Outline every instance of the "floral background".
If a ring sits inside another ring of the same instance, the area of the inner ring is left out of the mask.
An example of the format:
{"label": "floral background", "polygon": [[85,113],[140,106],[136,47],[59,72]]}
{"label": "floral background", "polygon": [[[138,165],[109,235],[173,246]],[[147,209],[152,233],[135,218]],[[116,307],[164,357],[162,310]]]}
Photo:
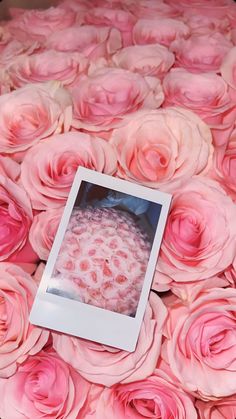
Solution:
{"label": "floral background", "polygon": [[[124,418],[235,419],[236,413],[236,108],[236,4],[230,0],[87,0],[66,0],[46,10],[10,9],[11,19],[0,24],[0,396],[0,415],[2,419],[45,418],[120,419]],[[130,353],[70,336],[41,329],[29,324],[28,316],[78,165],[174,194],[149,299],[136,350]]]}

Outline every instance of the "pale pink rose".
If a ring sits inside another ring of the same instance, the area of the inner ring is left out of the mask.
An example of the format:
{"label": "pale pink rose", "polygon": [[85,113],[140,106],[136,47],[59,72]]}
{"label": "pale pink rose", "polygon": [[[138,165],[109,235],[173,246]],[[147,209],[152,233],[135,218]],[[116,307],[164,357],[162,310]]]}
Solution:
{"label": "pale pink rose", "polygon": [[131,13],[126,10],[112,8],[98,7],[93,7],[85,14],[84,19],[85,24],[97,26],[107,26],[117,28],[120,32],[122,36],[122,42],[123,46],[131,45],[132,41],[132,30],[135,23],[137,19]]}
{"label": "pale pink rose", "polygon": [[221,74],[224,79],[232,88],[236,89],[236,47],[232,47],[229,51],[227,55],[225,56],[221,66],[220,69]]}
{"label": "pale pink rose", "polygon": [[90,384],[86,381],[67,364],[52,350],[47,350],[39,353],[29,358],[21,365],[20,365],[16,374],[9,378],[8,380],[0,379],[1,400],[0,413],[3,418],[26,419],[37,419],[45,417],[53,419],[73,419],[79,417],[86,401],[87,395],[90,389]]}
{"label": "pale pink rose", "polygon": [[95,27],[91,25],[86,25],[82,26],[76,26],[56,32],[49,37],[46,43],[46,48],[64,52],[77,52],[81,53],[90,59],[97,59],[101,57],[108,58],[112,54],[119,50],[122,46],[120,33],[116,28],[100,27]]}
{"label": "pale pink rose", "polygon": [[173,6],[180,10],[180,11],[185,12],[185,10],[187,10],[191,9],[192,13],[194,14],[203,13],[206,15],[217,15],[222,18],[222,16],[226,15],[232,6],[233,3],[232,0],[192,0],[191,1],[187,0],[179,0],[178,3],[174,0],[168,0],[168,4]]}
{"label": "pale pink rose", "polygon": [[11,79],[12,85],[16,88],[23,86],[28,83],[39,83],[54,80],[60,81],[64,85],[72,85],[78,78],[82,74],[87,70],[88,62],[84,56],[78,53],[67,53],[50,50],[40,53],[29,55],[22,55],[16,58],[8,68],[8,73]]}
{"label": "pale pink rose", "polygon": [[161,105],[164,99],[162,88],[159,80],[153,77],[143,77],[136,73],[126,70],[118,68],[103,68],[86,77],[82,78],[72,92],[72,96],[74,105],[74,116],[73,125],[75,128],[84,129],[90,131],[108,131],[122,124],[125,115],[129,114],[141,108],[155,109]]}
{"label": "pale pink rose", "polygon": [[[235,256],[236,248],[236,226],[234,221],[236,216],[236,209],[235,205],[218,183],[208,178],[200,177],[194,177],[190,181],[180,188],[175,190],[157,264],[157,270],[170,277],[177,282],[191,282],[208,278],[226,269],[232,262]],[[158,273],[155,278],[158,282]]]}
{"label": "pale pink rose", "polygon": [[30,55],[40,50],[40,46],[38,42],[37,41],[33,42],[29,40],[27,40],[23,42],[16,39],[13,39],[5,45],[0,54],[0,64],[5,71],[6,71],[9,65],[11,64],[12,60],[16,59],[17,56],[22,55]]}
{"label": "pale pink rose", "polygon": [[2,175],[12,180],[12,181],[16,181],[19,177],[20,173],[20,165],[8,156],[4,156],[0,155],[0,175]]}
{"label": "pale pink rose", "polygon": [[179,186],[195,174],[202,174],[208,171],[211,162],[213,149],[211,143],[211,136],[210,131],[206,124],[196,115],[192,112],[176,107],[149,111],[145,110],[136,113],[131,116],[126,118],[126,124],[119,128],[113,131],[110,142],[116,149],[118,160],[118,176],[133,181],[155,188],[172,189]]}
{"label": "pale pink rose", "polygon": [[157,0],[139,0],[138,2],[135,0],[129,2],[131,3],[127,5],[127,6],[130,11],[137,17],[141,19],[142,18],[148,19],[165,18],[171,18],[179,16],[179,12],[176,6],[178,4],[174,5],[170,5],[161,0],[155,1]]}
{"label": "pale pink rose", "polygon": [[50,208],[58,208],[64,206],[69,193],[78,167],[83,166],[93,170],[111,175],[116,171],[117,163],[115,153],[111,145],[99,138],[91,137],[87,134],[79,132],[71,132],[69,133],[53,136],[51,138],[41,142],[30,149],[27,153],[22,163],[21,180],[24,187],[31,199],[33,208],[41,210],[46,210]]}
{"label": "pale pink rose", "polygon": [[229,40],[220,33],[214,32],[215,33],[203,34],[194,34],[187,39],[180,38],[174,41],[171,45],[171,51],[175,53],[176,59],[176,66],[185,68],[189,71],[194,72],[205,72],[214,71],[218,72],[225,56],[233,46]]}
{"label": "pale pink rose", "polygon": [[43,138],[49,137],[56,132],[60,132],[69,128],[71,121],[71,99],[69,93],[61,87],[58,82],[51,82],[42,84],[30,84],[16,90],[16,91],[0,96],[0,152],[8,154],[26,150]]}
{"label": "pale pink rose", "polygon": [[229,137],[225,147],[220,147],[215,149],[213,165],[215,171],[214,176],[215,174],[217,180],[222,184],[222,186],[232,198],[236,202],[236,128]]}
{"label": "pale pink rose", "polygon": [[[22,250],[27,243],[28,235],[33,216],[30,201],[25,191],[21,188],[13,181],[6,177],[0,175],[0,199],[1,203],[0,208],[1,219],[0,226],[0,261],[6,260],[7,258],[15,256]],[[18,170],[9,166],[8,170],[14,170],[12,174],[16,174],[15,170]],[[29,258],[34,257],[30,252],[28,256]],[[27,261],[31,263],[31,260]]]}
{"label": "pale pink rose", "polygon": [[2,67],[0,67],[0,94],[1,95],[8,93],[11,91],[12,84],[8,72],[4,66],[3,64],[0,63],[0,66],[2,65]]}
{"label": "pale pink rose", "polygon": [[90,0],[64,0],[59,3],[58,7],[62,8],[66,10],[71,10],[77,13],[77,21],[81,14],[82,14],[88,10],[90,7],[91,9],[91,4]]}
{"label": "pale pink rose", "polygon": [[66,12],[60,8],[52,7],[45,10],[38,10],[34,9],[30,10],[26,10],[22,13],[20,13],[10,20],[7,26],[7,28],[11,34],[13,34],[15,38],[25,41],[30,37],[31,40],[37,40],[41,41],[46,39],[51,34],[55,32],[69,27],[75,23],[76,18],[76,14],[72,11],[68,11]]}
{"label": "pale pink rose", "polygon": [[236,369],[235,353],[236,343],[236,337],[235,333],[236,323],[236,289],[229,288],[225,289],[219,288],[213,288],[208,291],[204,291],[190,304],[184,304],[178,299],[164,300],[169,312],[169,316],[166,325],[166,330],[167,340],[163,354],[170,366],[174,374],[181,383],[182,387],[188,392],[203,400],[212,400],[233,395],[236,391],[236,383],[235,379]]}
{"label": "pale pink rose", "polygon": [[54,347],[61,357],[80,373],[83,377],[90,381],[108,386],[118,383],[127,383],[144,379],[154,372],[160,352],[162,336],[162,328],[166,318],[166,309],[160,298],[152,292],[147,306],[138,341],[136,348],[134,352],[128,352],[82,339],[61,334],[53,333],[53,343]]}
{"label": "pale pink rose", "polygon": [[214,14],[210,15],[205,15],[204,10],[198,13],[197,14],[193,13],[192,9],[187,10],[184,14],[184,20],[191,30],[191,34],[206,34],[210,33],[219,32],[227,36],[230,32],[230,21],[226,15],[216,16]]}
{"label": "pale pink rose", "polygon": [[131,71],[136,72],[144,76],[153,76],[162,79],[163,77],[173,65],[175,60],[174,55],[165,47],[156,43],[151,45],[141,45],[129,46],[125,48],[113,55],[112,59],[112,63],[117,67],[123,68]]}
{"label": "pale pink rose", "polygon": [[183,39],[188,38],[190,34],[190,30],[187,25],[182,22],[178,20],[172,19],[165,19],[161,18],[159,19],[140,19],[135,25],[133,29],[133,43],[139,45],[154,44],[158,43],[163,45],[169,47],[171,43],[175,40]]}
{"label": "pale pink rose", "polygon": [[[235,119],[234,115],[236,103],[236,100],[233,100],[231,96],[229,87],[222,77],[213,72],[209,73],[192,73],[182,68],[173,68],[166,76],[163,82],[163,88],[165,96],[164,106],[176,105],[184,107],[195,112],[207,123],[210,128],[214,129],[212,133],[213,133],[214,140],[218,131],[220,136],[224,135],[224,130],[226,131],[225,140],[228,135],[227,129],[232,129]],[[232,120],[228,122],[230,112],[232,112]]]}
{"label": "pale pink rose", "polygon": [[151,376],[142,381],[137,381],[127,384],[118,384],[111,389],[105,388],[100,394],[90,410],[90,414],[87,418],[96,419],[121,419],[128,418],[132,419],[143,418],[160,418],[197,419],[197,413],[193,403],[193,398],[179,388],[163,370],[156,369]]}
{"label": "pale pink rose", "polygon": [[205,402],[201,401],[197,401],[196,406],[198,410],[200,419],[235,419],[236,415],[236,393],[235,395],[228,397],[226,397],[222,398],[224,399]]}
{"label": "pale pink rose", "polygon": [[236,45],[236,28],[234,29],[232,29],[231,32],[231,39],[234,45]]}
{"label": "pale pink rose", "polygon": [[32,246],[39,258],[43,260],[47,260],[55,237],[62,215],[64,208],[57,208],[55,209],[51,209],[44,211],[40,212],[38,215],[34,216],[33,222],[30,229],[29,235],[29,239]]}
{"label": "pale pink rose", "polygon": [[20,268],[13,264],[1,262],[0,267],[0,326],[0,377],[3,378],[11,376],[16,372],[18,365],[25,361],[29,355],[33,355],[40,351],[47,342],[49,333],[37,327],[30,325],[28,318],[31,307],[36,293],[37,287],[35,283],[29,275]]}

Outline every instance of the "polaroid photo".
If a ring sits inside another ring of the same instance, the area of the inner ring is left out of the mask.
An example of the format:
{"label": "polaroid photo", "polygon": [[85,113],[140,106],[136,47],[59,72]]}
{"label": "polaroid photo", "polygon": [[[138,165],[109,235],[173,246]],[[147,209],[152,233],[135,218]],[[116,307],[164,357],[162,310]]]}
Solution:
{"label": "polaroid photo", "polygon": [[30,315],[30,323],[132,352],[135,349],[148,298],[171,200],[171,195],[81,167],[79,167],[74,180],[68,199],[43,275]]}

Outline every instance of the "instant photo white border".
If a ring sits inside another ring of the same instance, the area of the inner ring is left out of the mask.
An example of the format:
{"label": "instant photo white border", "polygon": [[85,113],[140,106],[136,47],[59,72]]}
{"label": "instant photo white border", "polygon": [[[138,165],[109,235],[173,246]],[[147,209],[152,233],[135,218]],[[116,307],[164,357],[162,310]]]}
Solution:
{"label": "instant photo white border", "polygon": [[[81,167],[79,167],[74,180],[58,230],[46,265],[30,315],[30,321],[32,324],[86,339],[104,344],[131,352],[135,350],[139,334],[142,321],[145,311],[159,251],[171,200],[171,195],[126,181],[122,180]],[[103,309],[74,300],[47,292],[47,290],[54,267],[75,202],[82,181],[89,182],[109,189],[118,191],[150,201],[161,205],[161,209],[147,268],[139,301],[135,317],[132,317]]]}

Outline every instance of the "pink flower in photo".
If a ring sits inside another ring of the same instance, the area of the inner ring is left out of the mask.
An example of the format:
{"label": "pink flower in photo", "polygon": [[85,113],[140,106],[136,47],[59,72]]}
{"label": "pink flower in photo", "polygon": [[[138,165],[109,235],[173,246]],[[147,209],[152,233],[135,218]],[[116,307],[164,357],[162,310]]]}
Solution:
{"label": "pink flower in photo", "polygon": [[68,11],[66,12],[62,9],[58,7],[52,7],[45,10],[38,10],[34,9],[30,10],[26,10],[16,16],[8,23],[7,28],[13,36],[17,39],[24,41],[28,39],[41,41],[46,40],[49,35],[55,32],[69,27],[75,23],[76,18],[76,14],[72,11]]}
{"label": "pink flower in photo", "polygon": [[155,109],[161,105],[164,99],[162,88],[159,80],[153,77],[143,77],[139,74],[118,68],[104,68],[96,71],[87,77],[82,78],[72,92],[72,96],[74,105],[74,115],[73,126],[80,129],[84,129],[91,132],[108,131],[122,124],[125,116],[141,108]]}
{"label": "pink flower in photo", "polygon": [[232,47],[229,51],[225,57],[220,68],[220,71],[223,78],[228,84],[230,86],[235,89],[236,89],[236,47]]}
{"label": "pink flower in photo", "polygon": [[220,182],[222,186],[232,198],[236,202],[236,128],[229,137],[227,144],[223,147],[216,148],[215,151],[213,163],[214,171],[214,175],[219,182]]}
{"label": "pink flower in photo", "polygon": [[207,72],[212,71],[219,72],[220,67],[226,55],[233,46],[231,42],[220,33],[216,32],[215,33],[203,34],[194,34],[187,39],[180,38],[171,43],[171,51],[175,53],[176,59],[175,66],[182,67],[191,72]]}
{"label": "pink flower in photo", "polygon": [[177,3],[172,5],[168,4],[162,0],[138,0],[140,1],[131,0],[127,5],[128,8],[134,15],[140,19],[144,19],[171,18],[178,17],[180,14],[177,7]]}
{"label": "pink flower in photo", "polygon": [[224,289],[220,288],[214,288],[209,291],[205,290],[190,304],[184,304],[178,299],[173,298],[171,302],[165,301],[169,311],[169,315],[166,327],[167,340],[165,347],[164,353],[173,373],[181,383],[182,387],[189,393],[203,400],[216,401],[214,400],[234,395],[236,391],[236,383],[234,378],[236,373],[235,351],[236,341],[235,329],[236,327],[236,290],[231,288]]}
{"label": "pink flower in photo", "polygon": [[0,379],[1,400],[0,413],[3,418],[26,419],[38,419],[44,417],[55,419],[63,418],[68,419],[79,417],[82,412],[91,385],[87,382],[66,363],[52,350],[47,350],[30,357],[20,366],[15,374],[7,380]]}
{"label": "pink flower in photo", "polygon": [[233,2],[230,0],[208,0],[207,2],[204,0],[191,0],[191,3],[187,0],[179,0],[177,4],[175,0],[168,0],[168,4],[173,6],[183,12],[187,11],[191,9],[193,14],[203,13],[206,15],[211,15],[216,14],[220,17],[227,14],[230,10],[230,8],[234,6]]}
{"label": "pink flower in photo", "polygon": [[82,74],[87,70],[88,62],[84,56],[78,53],[66,53],[50,50],[39,53],[30,55],[22,55],[16,58],[9,66],[8,73],[15,88],[21,87],[28,83],[40,83],[55,80],[59,81],[65,86],[73,84],[78,78]]}
{"label": "pink flower in photo", "polygon": [[140,381],[136,381],[128,384],[119,384],[110,389],[106,388],[102,391],[94,405],[93,410],[90,414],[90,419],[121,419],[128,418],[133,419],[140,418],[160,418],[197,419],[197,412],[194,406],[192,397],[179,388],[164,371],[160,369],[156,369],[153,374],[144,380]]}
{"label": "pink flower in photo", "polygon": [[151,249],[151,241],[148,235],[133,216],[125,211],[112,208],[96,208],[90,207],[83,209],[74,207],[55,265],[53,273],[49,283],[50,292],[59,291],[66,296],[87,304],[131,316],[135,315],[140,298]]}
{"label": "pink flower in photo", "polygon": [[20,164],[19,164],[15,161],[9,157],[7,156],[0,155],[0,175],[4,176],[4,177],[8,178],[13,181],[17,181],[20,175]]}
{"label": "pink flower in photo", "polygon": [[196,404],[197,410],[198,408],[199,418],[202,419],[235,419],[236,415],[236,393],[235,395],[228,397],[224,397],[223,399],[205,402],[198,400]]}
{"label": "pink flower in photo", "polygon": [[0,152],[8,154],[26,150],[43,138],[47,138],[56,132],[60,132],[69,128],[71,121],[71,99],[69,93],[61,87],[59,83],[55,82],[40,84],[29,84],[11,93],[0,96]]}
{"label": "pink flower in photo", "polygon": [[211,163],[213,149],[211,143],[211,135],[208,126],[196,115],[192,112],[177,107],[148,111],[137,112],[124,120],[123,126],[113,131],[110,142],[116,149],[118,160],[118,176],[154,188],[159,188],[174,191],[174,188],[180,186],[195,174],[202,174],[208,171]]}
{"label": "pink flower in photo", "polygon": [[95,138],[80,132],[70,132],[68,133],[54,136],[32,147],[27,153],[22,163],[21,170],[21,181],[31,200],[34,209],[43,210],[47,210],[51,208],[59,208],[65,205],[77,170],[80,165],[96,171],[108,174],[112,174],[116,171],[117,165],[117,160],[112,146],[102,139],[95,137]]}
{"label": "pink flower in photo", "polygon": [[[18,366],[27,359],[29,355],[33,355],[40,351],[47,342],[49,334],[47,331],[31,325],[28,320],[29,314],[36,292],[37,286],[30,276],[22,269],[13,264],[1,262],[0,267],[0,377],[3,378],[11,376],[16,372]],[[25,388],[23,387],[21,391]]]}
{"label": "pink flower in photo", "polygon": [[101,26],[106,26],[118,29],[120,31],[122,38],[122,42],[123,46],[131,45],[132,41],[132,30],[135,23],[137,19],[129,11],[118,8],[93,7],[85,14],[84,19],[85,24],[92,25],[96,27]]}
{"label": "pink flower in photo", "polygon": [[90,381],[108,386],[118,383],[127,383],[144,379],[154,372],[158,358],[159,358],[162,338],[162,330],[166,317],[166,309],[160,298],[156,294],[151,293],[142,325],[141,330],[136,348],[134,352],[127,352],[97,343],[66,335],[53,333],[53,346],[60,356],[81,374],[85,378]]}
{"label": "pink flower in photo", "polygon": [[139,73],[144,76],[153,76],[162,79],[175,62],[174,54],[170,52],[167,48],[161,45],[157,44],[152,44],[148,45],[141,45],[129,46],[125,48],[113,55],[112,59],[112,63],[117,67],[123,68],[130,71]]}
{"label": "pink flower in photo", "polygon": [[190,30],[186,24],[176,19],[165,19],[161,18],[159,19],[142,19],[138,20],[133,29],[133,43],[138,45],[157,44],[161,44],[165,46],[169,47],[172,42],[177,39],[182,39],[188,38],[190,34]]}
{"label": "pink flower in photo", "polygon": [[115,53],[122,47],[121,36],[120,32],[117,29],[108,27],[95,27],[92,25],[85,25],[81,26],[75,26],[56,32],[49,37],[45,45],[47,49],[52,49],[64,52],[77,52],[81,53],[90,59],[95,60],[102,57],[105,58],[109,58],[111,54]]}
{"label": "pink flower in photo", "polygon": [[34,250],[41,260],[47,260],[55,237],[61,218],[63,213],[64,207],[61,208],[51,209],[43,211],[38,214],[34,216],[33,222],[30,229],[29,236],[29,240]]}
{"label": "pink flower in photo", "polygon": [[[236,227],[235,223],[236,209],[235,205],[218,183],[208,178],[200,177],[194,177],[190,181],[180,188],[175,190],[160,252],[157,265],[157,271],[172,278],[175,282],[191,282],[208,278],[221,272],[231,264],[235,256],[236,248]],[[155,279],[158,281],[158,272]]]}
{"label": "pink flower in photo", "polygon": [[[24,246],[27,246],[28,235],[33,216],[32,213],[31,203],[24,189],[18,186],[15,182],[4,176],[0,175],[0,261],[2,261],[13,257],[20,256],[20,252],[24,251]],[[35,262],[35,253],[28,248],[28,262]],[[18,170],[9,165],[8,170]]]}

